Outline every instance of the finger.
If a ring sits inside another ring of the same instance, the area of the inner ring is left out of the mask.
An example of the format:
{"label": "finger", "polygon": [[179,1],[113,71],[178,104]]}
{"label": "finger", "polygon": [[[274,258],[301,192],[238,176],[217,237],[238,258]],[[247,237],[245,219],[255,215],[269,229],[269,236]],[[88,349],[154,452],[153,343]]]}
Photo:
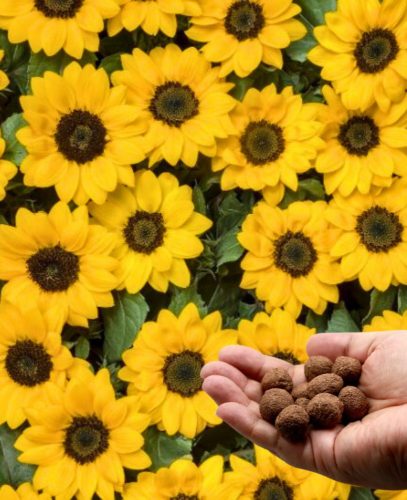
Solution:
{"label": "finger", "polygon": [[262,391],[260,383],[247,377],[239,370],[230,364],[220,361],[216,361],[206,364],[201,371],[201,377],[205,379],[212,375],[220,375],[230,379],[246,394],[248,398],[254,401],[259,402],[262,396]]}
{"label": "finger", "polygon": [[245,346],[231,345],[222,349],[219,354],[219,359],[234,366],[249,378],[259,381],[263,378],[264,374],[274,368],[280,367],[287,369],[295,385],[299,384],[306,381],[305,379],[303,365],[293,365],[283,360],[271,356],[267,356],[255,350]]}
{"label": "finger", "polygon": [[220,375],[210,375],[203,381],[202,389],[219,405],[229,402],[234,402],[249,408],[256,414],[259,416],[259,407],[257,403],[248,398],[246,394],[231,380]]}
{"label": "finger", "polygon": [[307,344],[307,351],[310,356],[319,355],[323,355],[333,359],[339,356],[348,356],[356,358],[364,362],[382,340],[392,332],[375,332],[365,333],[357,332],[355,333],[330,333],[318,334],[311,337]]}

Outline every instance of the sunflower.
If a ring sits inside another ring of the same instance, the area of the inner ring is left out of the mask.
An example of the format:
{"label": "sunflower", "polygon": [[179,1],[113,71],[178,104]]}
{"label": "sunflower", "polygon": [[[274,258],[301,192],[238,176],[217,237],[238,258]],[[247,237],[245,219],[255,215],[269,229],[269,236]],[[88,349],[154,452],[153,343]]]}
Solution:
{"label": "sunflower", "polygon": [[10,43],[28,42],[33,52],[43,50],[47,56],[51,56],[63,49],[66,53],[78,59],[82,57],[84,50],[95,52],[99,49],[99,40],[98,33],[104,29],[104,20],[115,16],[120,10],[116,0],[17,0],[1,0],[0,5],[0,28],[7,30]]}
{"label": "sunflower", "polygon": [[[0,70],[0,91],[7,87],[9,83],[9,80],[7,76],[4,72]],[[4,50],[0,50],[0,62],[1,62],[4,56]]]}
{"label": "sunflower", "polygon": [[407,330],[407,310],[403,314],[399,314],[393,311],[389,310],[383,311],[381,316],[376,316],[372,319],[370,324],[364,325],[363,331],[368,332],[379,331],[402,330]]}
{"label": "sunflower", "polygon": [[362,288],[367,291],[375,288],[381,291],[385,291],[392,285],[407,284],[407,184],[405,180],[398,179],[394,181],[391,187],[384,189],[379,193],[363,195],[357,192],[346,198],[338,195],[334,197],[326,213],[327,219],[341,231],[331,249],[331,256],[340,260],[341,271],[345,280],[351,280],[358,279]]}
{"label": "sunflower", "polygon": [[102,69],[96,70],[91,64],[81,68],[78,63],[72,63],[66,67],[62,76],[47,71],[43,78],[35,78],[31,79],[33,95],[21,97],[21,103],[28,126],[17,131],[18,140],[27,148],[29,154],[22,162],[21,169],[24,174],[24,183],[29,186],[45,187],[54,186],[60,199],[66,202],[74,200],[77,205],[84,204],[90,199],[103,204],[108,193],[114,190],[120,184],[133,185],[134,179],[131,164],[143,160],[145,155],[138,135],[145,130],[146,126],[138,117],[137,108],[124,104],[124,88],[110,89],[108,74]]}
{"label": "sunflower", "polygon": [[194,464],[191,460],[181,459],[176,460],[167,468],[160,468],[157,473],[147,472],[143,472],[138,475],[136,483],[130,483],[126,485],[123,496],[123,500],[169,500],[173,499],[184,500],[211,500],[218,498],[217,494],[223,479],[223,468],[224,460],[221,455],[215,455],[207,459],[198,466]]}
{"label": "sunflower", "polygon": [[14,446],[22,452],[18,458],[20,462],[38,465],[33,480],[33,486],[59,498],[71,498],[76,495],[83,500],[90,500],[96,492],[102,500],[114,500],[114,491],[122,492],[125,480],[123,467],[131,469],[144,469],[150,466],[151,460],[141,448],[145,442],[141,434],[149,424],[150,420],[149,416],[140,411],[136,398],[126,397],[116,400],[114,389],[111,384],[108,369],[102,369],[94,376],[89,369],[82,369],[76,376],[70,380],[65,390],[54,394],[47,407],[29,411],[29,419],[30,427],[26,428],[17,440]]}
{"label": "sunflower", "polygon": [[173,436],[177,431],[189,438],[193,438],[209,424],[216,425],[222,422],[215,414],[217,404],[201,389],[202,383],[200,371],[204,364],[217,359],[218,353],[221,348],[236,342],[236,332],[232,330],[222,330],[222,316],[217,310],[201,319],[197,307],[191,302],[181,312],[178,318],[169,310],[161,309],[156,322],[150,321],[145,323],[132,347],[123,354],[125,366],[119,372],[119,378],[130,383],[128,387],[128,394],[137,396],[141,404],[141,410],[149,413],[152,418],[152,424],[158,424],[158,428]]}
{"label": "sunflower", "polygon": [[407,490],[390,490],[392,491],[384,490],[374,490],[374,497],[380,500],[407,500]]}
{"label": "sunflower", "polygon": [[108,20],[108,32],[109,36],[113,36],[120,32],[124,27],[127,31],[132,31],[140,27],[148,34],[155,36],[160,30],[169,37],[174,37],[177,29],[177,15],[190,16],[199,16],[201,13],[201,9],[197,0],[118,0],[122,10],[113,18]]}
{"label": "sunflower", "polygon": [[318,155],[315,166],[316,170],[324,175],[324,181],[326,192],[330,194],[337,191],[343,196],[347,196],[356,190],[367,194],[372,187],[390,186],[393,174],[407,176],[407,95],[399,104],[392,104],[387,112],[382,112],[375,104],[365,111],[351,111],[341,100],[339,95],[329,86],[324,86],[323,94],[328,104],[320,107],[320,119],[325,125],[325,130],[322,137],[326,142],[325,148]]}
{"label": "sunflower", "polygon": [[407,5],[404,1],[385,0],[381,2],[377,0],[338,0],[337,11],[326,13],[325,18],[326,25],[314,28],[314,34],[320,45],[309,51],[308,58],[315,64],[322,67],[322,78],[332,82],[337,92],[341,94],[347,108],[355,110],[360,108],[365,110],[376,102],[383,111],[387,111],[391,102],[400,101],[404,96],[407,83],[407,41],[406,37]]}
{"label": "sunflower", "polygon": [[9,485],[2,485],[0,488],[0,500],[51,500],[51,498],[48,494],[42,493],[37,493],[34,489],[31,483],[26,483],[21,484],[17,489],[15,489]]}
{"label": "sunflower", "polygon": [[335,240],[336,232],[331,229],[323,216],[327,206],[325,202],[294,202],[285,210],[271,206],[262,200],[254,209],[252,214],[248,215],[242,225],[242,230],[238,235],[239,242],[248,251],[240,264],[244,272],[240,286],[244,289],[255,289],[258,298],[266,302],[266,310],[282,307],[296,318],[300,313],[303,304],[318,314],[323,314],[328,302],[338,302],[339,296],[336,284],[342,282],[339,267],[329,255],[330,248]]}
{"label": "sunflower", "polygon": [[87,366],[86,362],[77,358],[73,358],[69,350],[61,344],[62,318],[58,311],[33,309],[23,311],[13,305],[3,302],[0,307],[0,424],[6,422],[10,428],[18,428],[26,419],[25,409],[30,408],[39,402],[46,401],[47,397],[54,389],[55,385],[63,389],[66,384],[67,378],[73,375],[80,367]]}
{"label": "sunflower", "polygon": [[194,211],[191,187],[184,185],[180,186],[175,176],[165,172],[157,176],[151,171],[144,170],[136,173],[135,187],[131,189],[121,186],[113,193],[109,195],[107,201],[102,205],[90,204],[90,212],[97,221],[117,234],[117,243],[114,254],[120,262],[118,270],[119,288],[125,288],[131,293],[136,293],[142,289],[147,282],[157,291],[166,292],[170,282],[183,288],[190,284],[190,272],[184,260],[198,257],[202,252],[204,247],[197,236],[208,229],[213,223],[204,216]]}
{"label": "sunflower", "polygon": [[256,466],[232,453],[230,459],[231,471],[224,474],[224,480],[222,492],[224,497],[228,500],[243,500],[288,499],[336,500],[347,500],[351,487],[336,482],[321,475],[292,467],[268,451],[258,446],[254,446]]}
{"label": "sunflower", "polygon": [[43,212],[33,213],[23,207],[18,210],[16,216],[16,227],[0,224],[0,279],[8,281],[2,289],[2,298],[10,302],[19,304],[26,309],[43,306],[62,314],[62,321],[67,320],[68,324],[88,327],[88,319],[98,317],[98,307],[110,307],[114,305],[111,290],[115,288],[117,281],[112,272],[117,267],[117,262],[110,254],[116,242],[115,236],[99,225],[89,225],[87,207],[79,207],[71,213],[67,205],[59,201],[52,208],[48,214]]}
{"label": "sunflower", "polygon": [[264,312],[258,312],[252,320],[242,319],[238,326],[238,343],[252,348],[266,355],[270,355],[287,361],[293,364],[300,364],[305,363],[308,358],[306,350],[306,345],[310,337],[315,333],[315,329],[311,329],[296,322],[295,320],[288,312],[281,309],[276,309],[269,315]]}
{"label": "sunflower", "polygon": [[174,167],[181,159],[187,167],[195,167],[199,151],[206,156],[212,157],[216,154],[217,138],[225,138],[234,130],[228,114],[237,102],[227,93],[234,85],[219,79],[219,68],[213,68],[193,46],[183,51],[174,44],[169,44],[165,48],[157,47],[152,50],[149,55],[136,47],[131,55],[122,55],[121,59],[124,70],[113,73],[112,80],[115,84],[124,84],[127,89],[127,102],[135,105],[142,114],[147,125],[147,131],[143,138],[146,148],[150,151],[149,160],[150,166],[163,159]]}
{"label": "sunflower", "polygon": [[210,0],[201,0],[202,15],[191,18],[193,26],[185,32],[188,37],[194,40],[205,43],[202,49],[205,58],[209,61],[221,64],[220,76],[225,76],[233,71],[240,77],[245,77],[257,68],[261,62],[281,69],[283,65],[282,49],[288,47],[292,41],[301,39],[306,33],[305,25],[292,18],[301,12],[301,8],[290,0],[276,0],[272,2],[265,0],[225,0],[217,3]]}
{"label": "sunflower", "polygon": [[[0,200],[4,199],[6,195],[5,189],[10,179],[14,177],[17,172],[17,168],[14,164],[9,161],[2,159],[4,153],[6,148],[6,144],[0,133]],[[1,73],[0,78],[1,80]]]}
{"label": "sunflower", "polygon": [[297,174],[305,172],[311,167],[310,161],[316,158],[317,152],[324,144],[319,135],[323,126],[316,118],[318,108],[312,104],[303,104],[300,95],[294,95],[292,87],[286,87],[281,94],[277,93],[276,86],[273,84],[266,87],[261,91],[252,88],[247,92],[242,103],[238,103],[230,115],[238,134],[220,141],[217,154],[212,163],[212,170],[217,171],[222,170],[221,187],[225,190],[239,188],[258,190],[265,189],[266,196],[271,192],[278,192],[277,202],[282,200],[285,185],[296,192],[298,185]]}

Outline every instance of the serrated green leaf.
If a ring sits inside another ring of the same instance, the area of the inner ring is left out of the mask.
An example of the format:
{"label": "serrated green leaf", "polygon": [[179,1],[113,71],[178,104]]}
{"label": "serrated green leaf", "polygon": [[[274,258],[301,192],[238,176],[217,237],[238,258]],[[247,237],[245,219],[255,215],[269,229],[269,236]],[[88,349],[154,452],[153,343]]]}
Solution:
{"label": "serrated green leaf", "polygon": [[375,289],[371,292],[370,297],[370,307],[367,315],[362,319],[362,325],[370,323],[375,316],[381,315],[384,310],[392,310],[396,299],[397,293],[397,288],[392,286],[387,290],[385,292],[381,292]]}
{"label": "serrated green leaf", "polygon": [[237,239],[237,230],[232,230],[224,234],[220,237],[216,246],[216,253],[217,265],[218,269],[222,264],[238,261],[242,255],[244,251],[243,247],[240,244]]}
{"label": "serrated green leaf", "polygon": [[366,488],[352,487],[348,500],[373,500],[376,498],[371,490]]}
{"label": "serrated green leaf", "polygon": [[180,435],[170,436],[165,433],[160,431],[155,427],[149,427],[143,434],[145,440],[144,449],[148,454],[152,461],[151,470],[155,471],[162,467],[168,466],[177,459],[189,456],[192,450],[192,440],[186,438]]}
{"label": "serrated green leaf", "polygon": [[400,314],[404,313],[407,309],[407,286],[403,285],[402,285],[398,287],[397,296],[397,309]]}
{"label": "serrated green leaf", "polygon": [[20,452],[14,448],[14,443],[19,436],[21,431],[9,429],[5,424],[0,427],[0,485],[4,484],[8,484],[15,487],[24,482],[31,481],[35,468],[34,466],[19,462],[17,457],[19,456]]}
{"label": "serrated green leaf", "polygon": [[89,355],[90,351],[90,344],[89,340],[85,337],[81,336],[78,340],[75,346],[75,356],[82,359],[87,359]]}
{"label": "serrated green leaf", "polygon": [[206,203],[205,197],[202,190],[197,184],[193,189],[192,196],[192,200],[194,204],[195,208],[195,211],[204,215],[206,215],[207,214]]}
{"label": "serrated green leaf", "polygon": [[336,0],[296,0],[296,2],[302,9],[302,15],[314,26],[324,24],[324,16],[326,12],[336,10]]}
{"label": "serrated green leaf", "polygon": [[110,76],[114,71],[120,70],[122,69],[121,56],[120,52],[116,54],[113,54],[106,57],[102,59],[100,63],[99,68],[103,68]]}
{"label": "serrated green leaf", "polygon": [[146,318],[149,308],[147,303],[141,294],[129,294],[125,292],[115,294],[115,305],[111,308],[103,309],[102,312],[105,328],[103,351],[106,358],[109,362],[119,361],[123,352],[133,344],[138,332]]}
{"label": "serrated green leaf", "polygon": [[16,132],[26,124],[21,113],[17,113],[19,114],[14,114],[2,123],[1,128],[2,135],[6,143],[6,150],[3,156],[3,158],[8,160],[19,166],[27,154],[26,150],[21,143],[17,140],[16,136]]}
{"label": "serrated green leaf", "polygon": [[327,332],[356,332],[360,331],[360,329],[355,322],[349,312],[342,301],[338,306],[336,306],[328,322]]}
{"label": "serrated green leaf", "polygon": [[191,302],[196,305],[201,315],[204,316],[207,314],[207,307],[204,301],[201,296],[198,292],[195,283],[185,289],[173,288],[172,297],[168,309],[176,315],[179,315],[186,305]]}

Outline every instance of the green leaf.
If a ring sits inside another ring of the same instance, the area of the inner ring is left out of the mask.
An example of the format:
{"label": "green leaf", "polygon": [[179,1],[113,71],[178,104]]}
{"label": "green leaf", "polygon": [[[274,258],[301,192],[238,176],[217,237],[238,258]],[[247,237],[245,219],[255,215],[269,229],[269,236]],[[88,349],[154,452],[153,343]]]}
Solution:
{"label": "green leaf", "polygon": [[400,314],[404,313],[407,309],[407,286],[402,285],[398,287],[397,298],[397,309]]}
{"label": "green leaf", "polygon": [[293,191],[288,189],[287,188],[283,200],[279,203],[280,208],[286,208],[292,203],[296,201],[302,201],[307,200],[316,201],[325,199],[325,193],[323,185],[318,179],[312,178],[302,179],[299,182],[297,191]]}
{"label": "green leaf", "polygon": [[206,215],[207,214],[206,203],[205,197],[201,188],[197,185],[193,187],[192,200],[195,207],[195,211],[204,215]]}
{"label": "green leaf", "polygon": [[354,321],[348,310],[346,308],[342,301],[338,306],[336,306],[328,322],[327,332],[357,332],[361,330]]}
{"label": "green leaf", "polygon": [[223,264],[230,262],[234,262],[238,260],[242,255],[244,251],[243,247],[240,244],[237,239],[237,230],[233,230],[228,232],[220,237],[216,246],[216,252],[217,266],[218,268]]}
{"label": "green leaf", "polygon": [[196,305],[201,315],[204,316],[207,314],[207,307],[204,301],[201,296],[197,291],[196,284],[192,284],[192,285],[185,289],[181,289],[174,287],[171,300],[168,309],[178,316],[187,304],[191,302]]}
{"label": "green leaf", "polygon": [[301,39],[290,44],[285,51],[292,60],[297,61],[302,63],[306,61],[308,53],[317,43],[315,38],[313,35],[313,25],[309,22],[307,18],[300,14],[299,18],[306,27],[307,31],[306,35]]}
{"label": "green leaf", "polygon": [[309,328],[315,328],[317,333],[327,332],[328,323],[327,318],[325,315],[318,315],[311,310],[310,309],[307,313],[305,321],[305,325]]}
{"label": "green leaf", "polygon": [[397,288],[392,286],[387,290],[385,292],[381,292],[375,289],[371,292],[370,297],[370,307],[367,315],[362,319],[362,325],[370,323],[375,316],[381,315],[384,310],[392,310],[394,303],[396,299],[397,292]]}
{"label": "green leaf", "polygon": [[121,56],[120,52],[116,54],[113,54],[106,57],[100,62],[99,68],[103,68],[110,76],[114,71],[120,70],[122,69]]}
{"label": "green leaf", "polygon": [[2,123],[1,128],[2,135],[6,143],[6,150],[3,158],[10,161],[19,166],[27,154],[25,149],[20,142],[16,139],[16,132],[26,124],[21,113],[19,114],[14,114]]}
{"label": "green leaf", "polygon": [[14,443],[19,436],[21,431],[9,429],[5,424],[0,427],[0,485],[4,484],[8,484],[15,487],[24,482],[31,481],[35,468],[34,466],[21,463],[17,458],[20,452],[14,448]]}
{"label": "green leaf", "polygon": [[352,487],[348,500],[373,500],[376,498],[371,490],[366,488]]}
{"label": "green leaf", "polygon": [[174,461],[177,459],[190,456],[192,449],[192,440],[186,438],[180,435],[170,436],[165,433],[160,431],[154,426],[148,428],[143,434],[145,440],[144,449],[148,454],[152,461],[151,470],[155,471],[161,467],[167,467]]}
{"label": "green leaf", "polygon": [[324,24],[324,16],[326,12],[336,10],[336,0],[297,0],[296,3],[300,5],[302,9],[302,15],[314,26]]}
{"label": "green leaf", "polygon": [[147,303],[141,294],[129,294],[125,292],[115,294],[115,307],[102,310],[103,317],[105,328],[105,335],[103,349],[104,354],[109,362],[119,361],[123,352],[133,344],[138,332],[146,318],[149,308]]}
{"label": "green leaf", "polygon": [[90,344],[89,340],[85,337],[81,336],[78,340],[75,346],[75,356],[86,360],[88,358],[90,351]]}

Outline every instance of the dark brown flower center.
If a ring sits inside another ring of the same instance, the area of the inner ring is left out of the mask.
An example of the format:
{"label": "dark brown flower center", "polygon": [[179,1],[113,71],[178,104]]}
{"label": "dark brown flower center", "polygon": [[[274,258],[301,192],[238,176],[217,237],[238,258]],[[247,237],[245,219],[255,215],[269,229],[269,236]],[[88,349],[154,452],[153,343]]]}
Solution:
{"label": "dark brown flower center", "polygon": [[298,365],[302,363],[296,358],[292,352],[288,351],[279,351],[275,353],[271,353],[272,356],[281,359],[290,363],[294,365]]}
{"label": "dark brown flower center", "polygon": [[224,23],[225,28],[228,33],[236,37],[240,42],[250,38],[256,38],[265,25],[265,19],[261,5],[253,1],[243,0],[235,1],[229,8]]}
{"label": "dark brown flower center", "polygon": [[185,397],[191,397],[201,389],[202,384],[202,380],[200,376],[200,372],[204,364],[204,361],[200,353],[185,350],[183,352],[167,356],[163,369],[163,373],[164,381],[170,391],[178,393]]}
{"label": "dark brown flower center", "polygon": [[67,290],[71,285],[77,281],[79,270],[79,257],[71,252],[67,251],[59,245],[43,248],[39,250],[26,261],[27,269],[31,279],[39,285],[42,290],[49,292],[57,292]]}
{"label": "dark brown flower center", "polygon": [[107,450],[109,446],[109,431],[98,417],[93,415],[84,417],[74,417],[70,425],[65,431],[64,448],[66,454],[78,463],[82,465],[93,462],[99,456]]}
{"label": "dark brown flower center", "polygon": [[123,230],[123,235],[128,246],[134,251],[148,254],[152,253],[155,249],[163,244],[163,242],[165,231],[164,220],[161,213],[150,213],[142,211],[138,211],[129,218],[126,225]]}
{"label": "dark brown flower center", "polygon": [[59,121],[55,135],[55,139],[59,152],[69,160],[81,164],[88,162],[103,154],[106,143],[106,129],[99,117],[87,111],[81,110],[75,110],[70,113],[63,116]]}
{"label": "dark brown flower center", "polygon": [[362,242],[370,252],[378,253],[379,252],[387,252],[392,248],[398,245],[402,240],[403,227],[398,216],[385,208],[379,206],[375,206],[361,213],[357,219],[356,230],[359,234]]}
{"label": "dark brown flower center", "polygon": [[363,33],[362,37],[355,48],[354,55],[356,59],[358,67],[362,73],[377,73],[385,69],[391,61],[395,59],[399,51],[399,47],[395,36],[391,30],[379,28]]}
{"label": "dark brown flower center", "polygon": [[51,18],[61,18],[68,19],[74,17],[79,10],[82,6],[85,0],[34,0],[34,4],[35,8],[43,13],[46,17]]}
{"label": "dark brown flower center", "polygon": [[176,82],[171,81],[157,87],[150,103],[149,109],[156,120],[162,121],[170,126],[179,127],[186,121],[197,115],[199,110],[199,102],[195,94],[189,86]]}
{"label": "dark brown flower center", "polygon": [[294,493],[292,488],[288,484],[277,477],[262,480],[259,485],[254,494],[254,500],[294,500]]}
{"label": "dark brown flower center", "polygon": [[380,143],[379,128],[376,124],[373,119],[367,116],[354,116],[340,127],[338,139],[341,145],[346,149],[349,154],[360,156],[365,156]]}
{"label": "dark brown flower center", "polygon": [[289,231],[275,241],[274,256],[275,265],[282,270],[294,277],[306,276],[312,269],[317,259],[317,254],[310,239],[301,232],[293,232]]}
{"label": "dark brown flower center", "polygon": [[21,385],[31,387],[41,384],[49,380],[53,365],[51,358],[42,344],[29,340],[22,340],[9,347],[7,353],[5,361],[5,367],[8,374],[13,381]]}
{"label": "dark brown flower center", "polygon": [[279,126],[270,123],[265,120],[250,122],[246,128],[240,139],[241,150],[249,162],[255,165],[262,165],[277,160],[284,151],[285,147],[285,142],[282,130]]}

